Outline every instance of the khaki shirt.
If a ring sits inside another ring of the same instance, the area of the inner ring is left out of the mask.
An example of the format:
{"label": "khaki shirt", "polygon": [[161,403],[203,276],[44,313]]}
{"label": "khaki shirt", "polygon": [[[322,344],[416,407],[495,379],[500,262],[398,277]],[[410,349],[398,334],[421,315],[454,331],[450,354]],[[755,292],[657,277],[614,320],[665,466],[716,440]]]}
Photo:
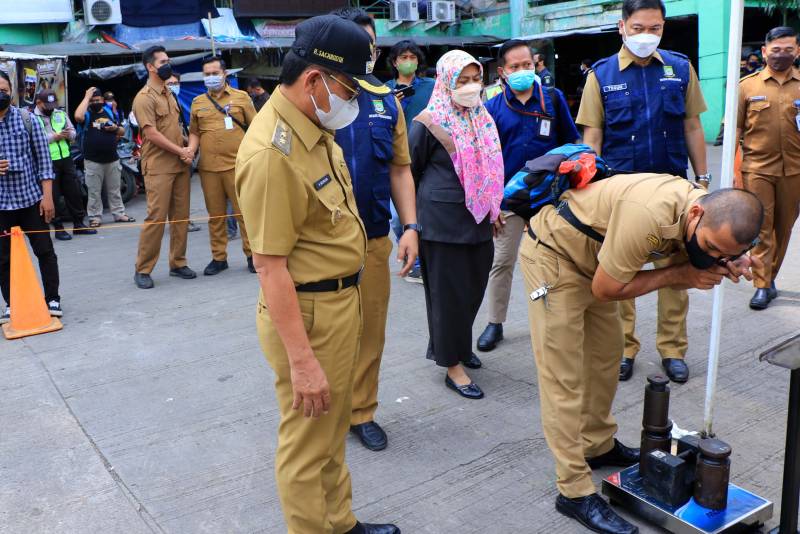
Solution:
{"label": "khaki shirt", "polygon": [[796,121],[800,110],[794,106],[794,101],[800,99],[800,71],[794,67],[785,82],[781,83],[772,74],[768,67],[761,71],[744,78],[740,82],[740,90],[738,107],[737,128],[743,131],[743,152],[742,171],[775,176],[786,176],[800,174],[800,134]]}
{"label": "khaki shirt", "polygon": [[408,140],[407,123],[399,99],[395,99],[398,112],[398,119],[393,131],[393,139],[392,143],[393,151],[393,158],[391,162],[393,165],[400,166],[411,165],[411,160]]}
{"label": "khaki shirt", "polygon": [[[200,157],[198,168],[200,171],[221,172],[235,168],[236,155],[245,133],[235,122],[231,121],[232,129],[227,129],[225,123],[225,113],[220,112],[208,98],[208,92],[194,98],[191,107],[189,132],[200,137],[199,153]],[[226,85],[220,97],[215,99],[219,106],[228,110],[228,114],[244,125],[249,126],[256,114],[255,108],[249,95],[245,92]]]}
{"label": "khaki shirt", "polygon": [[688,209],[707,192],[682,178],[661,174],[641,174],[619,175],[591,184],[584,189],[568,190],[562,197],[579,220],[606,237],[602,244],[576,230],[551,206],[545,208],[531,220],[531,227],[541,241],[573,261],[583,274],[592,278],[599,264],[613,278],[621,283],[629,283],[646,263],[678,255],[687,258],[683,239]]}
{"label": "khaki shirt", "polygon": [[335,144],[332,133],[317,126],[284,96],[279,88],[275,91],[254,120],[243,139],[236,161],[236,191],[253,252],[264,255],[287,256],[288,268],[295,285],[342,278],[359,272],[365,262],[367,241],[365,229],[359,217],[351,180],[341,148]]}
{"label": "khaki shirt", "polygon": [[[604,107],[599,84],[594,72],[590,72],[587,77],[576,122],[579,125],[598,128],[603,128],[605,124]],[[697,117],[708,109],[702,93],[697,75],[693,66],[689,64],[690,78],[687,87],[685,109],[687,119]],[[624,70],[635,63],[633,55],[623,46],[618,54],[620,71]],[[651,60],[657,60],[663,64],[663,59],[659,53],[655,51]]]}
{"label": "khaki shirt", "polygon": [[178,155],[162,149],[151,142],[147,137],[145,130],[145,126],[152,126],[170,141],[180,147],[184,146],[184,141],[179,119],[180,112],[177,102],[164,83],[160,91],[148,81],[135,97],[133,104],[133,111],[143,139],[142,154],[142,173],[147,174],[169,174],[184,171],[188,168],[180,159]]}

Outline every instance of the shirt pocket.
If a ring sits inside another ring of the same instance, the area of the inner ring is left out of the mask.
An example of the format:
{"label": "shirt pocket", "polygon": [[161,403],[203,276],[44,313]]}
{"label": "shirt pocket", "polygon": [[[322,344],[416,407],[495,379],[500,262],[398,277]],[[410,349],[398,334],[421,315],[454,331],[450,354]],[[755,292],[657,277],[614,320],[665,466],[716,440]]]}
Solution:
{"label": "shirt pocket", "polygon": [[545,245],[539,242],[532,255],[524,254],[519,255],[523,270],[526,274],[526,279],[530,284],[532,292],[543,287],[548,288],[548,292],[552,292],[558,289],[558,285],[560,280],[560,261],[558,256],[554,253],[548,250]]}
{"label": "shirt pocket", "polygon": [[[9,162],[8,172],[25,172],[32,164],[32,159],[30,138],[27,131],[24,127],[18,128],[16,126],[9,129],[8,142],[4,149],[8,153],[3,155]],[[42,154],[42,157],[49,157],[49,152],[46,156]],[[50,148],[46,146],[47,151]]]}
{"label": "shirt pocket", "polygon": [[605,108],[606,122],[609,125],[621,125],[631,123],[634,121],[634,117],[631,100],[627,98],[615,98],[607,100]]}
{"label": "shirt pocket", "polygon": [[374,155],[377,160],[387,164],[391,162],[394,157],[392,131],[388,128],[380,126],[374,126],[369,129],[371,129],[371,133]]}
{"label": "shirt pocket", "polygon": [[[197,127],[200,132],[212,132],[222,128],[224,119],[223,115],[216,110],[210,107],[205,107],[197,110],[196,114],[198,121]],[[219,124],[215,124],[215,120],[219,122]]]}
{"label": "shirt pocket", "polygon": [[346,214],[345,195],[341,187],[335,178],[329,178],[330,182],[319,189],[314,188],[314,195],[317,201],[315,221],[318,228],[323,229],[330,235],[335,236],[339,235]]}
{"label": "shirt pocket", "polygon": [[662,91],[663,107],[664,113],[669,116],[683,118],[685,117],[686,113],[685,99],[683,94],[678,88],[667,88]]}
{"label": "shirt pocket", "polygon": [[465,193],[463,189],[434,189],[430,191],[430,201],[451,204],[465,204]]}
{"label": "shirt pocket", "polygon": [[754,101],[748,102],[747,109],[747,114],[748,122],[755,125],[759,125],[759,122],[768,120],[769,110],[771,103],[765,100],[760,101]]}
{"label": "shirt pocket", "polygon": [[156,102],[154,110],[155,112],[156,124],[159,131],[163,132],[167,125],[170,112],[170,108],[167,102],[160,100]]}

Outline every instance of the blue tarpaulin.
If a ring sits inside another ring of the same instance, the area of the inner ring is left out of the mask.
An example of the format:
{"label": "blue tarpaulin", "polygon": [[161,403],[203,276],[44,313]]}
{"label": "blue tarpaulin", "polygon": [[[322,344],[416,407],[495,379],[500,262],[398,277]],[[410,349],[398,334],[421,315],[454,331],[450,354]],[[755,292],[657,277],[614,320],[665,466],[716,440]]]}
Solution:
{"label": "blue tarpaulin", "polygon": [[167,2],[160,0],[124,0],[121,4],[123,23],[128,26],[149,27],[194,23],[199,23],[201,18],[207,17],[209,10],[214,17],[219,16],[211,0],[171,0]]}

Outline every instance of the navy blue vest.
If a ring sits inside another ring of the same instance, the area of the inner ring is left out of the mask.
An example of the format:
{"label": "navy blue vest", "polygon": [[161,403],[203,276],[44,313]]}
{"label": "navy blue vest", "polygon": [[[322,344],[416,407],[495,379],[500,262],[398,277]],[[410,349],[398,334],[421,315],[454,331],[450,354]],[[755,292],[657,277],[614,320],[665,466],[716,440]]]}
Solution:
{"label": "navy blue vest", "polygon": [[686,177],[688,155],[684,131],[685,107],[686,92],[690,78],[690,64],[687,57],[679,53],[658,49],[664,64],[654,58],[646,68],[633,64],[620,72],[618,55],[600,60],[593,67],[601,92],[605,113],[605,121],[602,154],[611,168],[627,171],[665,173]]}
{"label": "navy blue vest", "polygon": [[359,213],[366,229],[368,239],[387,236],[389,232],[390,210],[390,187],[389,166],[394,156],[393,145],[394,131],[398,118],[398,109],[395,96],[391,94],[384,97],[375,96],[362,91],[358,98],[359,108],[359,115],[351,125],[336,132],[335,139],[343,151],[352,180]]}

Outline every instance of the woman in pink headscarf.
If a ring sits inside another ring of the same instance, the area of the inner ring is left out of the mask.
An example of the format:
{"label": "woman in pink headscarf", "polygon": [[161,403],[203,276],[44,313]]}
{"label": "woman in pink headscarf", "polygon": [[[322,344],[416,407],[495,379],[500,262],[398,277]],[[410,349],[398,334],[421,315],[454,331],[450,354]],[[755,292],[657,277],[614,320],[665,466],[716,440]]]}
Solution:
{"label": "woman in pink headscarf", "polygon": [[413,174],[416,181],[422,274],[424,282],[430,339],[427,357],[448,370],[445,385],[466,398],[479,399],[485,395],[466,373],[464,366],[474,369],[481,367],[481,362],[472,351],[472,327],[485,292],[494,254],[493,235],[500,211],[504,180],[503,160],[498,134],[493,120],[482,104],[483,70],[479,62],[465,51],[456,50],[446,53],[437,64],[437,81],[427,108],[414,119],[409,135]]}

